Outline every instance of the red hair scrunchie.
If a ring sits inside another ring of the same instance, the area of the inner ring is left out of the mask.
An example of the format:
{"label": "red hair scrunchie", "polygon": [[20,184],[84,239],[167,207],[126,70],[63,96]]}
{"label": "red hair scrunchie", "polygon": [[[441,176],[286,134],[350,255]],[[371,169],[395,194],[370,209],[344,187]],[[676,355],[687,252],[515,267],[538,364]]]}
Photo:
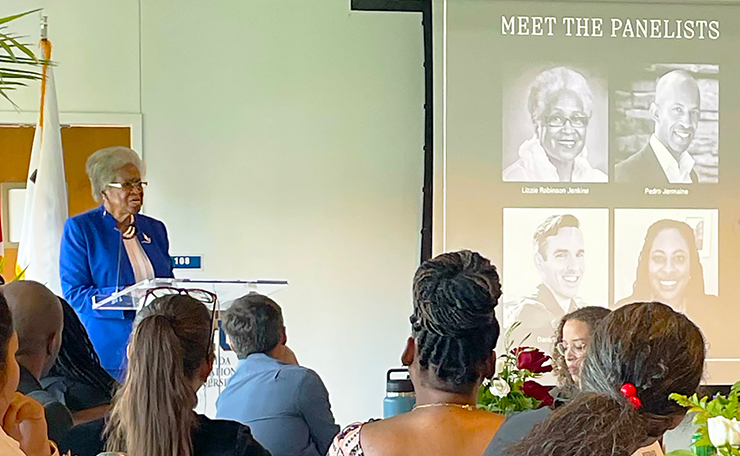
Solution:
{"label": "red hair scrunchie", "polygon": [[640,399],[637,396],[637,390],[634,384],[629,383],[625,383],[620,389],[621,392],[625,397],[632,407],[636,410],[640,408],[642,404]]}

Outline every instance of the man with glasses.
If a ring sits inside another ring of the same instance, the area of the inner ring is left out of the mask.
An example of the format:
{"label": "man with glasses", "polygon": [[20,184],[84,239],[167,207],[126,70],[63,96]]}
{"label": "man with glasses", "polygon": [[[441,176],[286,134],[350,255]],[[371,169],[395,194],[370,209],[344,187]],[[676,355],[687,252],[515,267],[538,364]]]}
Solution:
{"label": "man with glasses", "polygon": [[625,160],[615,165],[615,180],[622,182],[632,182],[651,185],[667,184],[686,184],[699,182],[697,175],[693,168],[695,162],[688,149],[696,133],[700,117],[700,91],[696,80],[684,70],[674,70],[664,75],[658,80],[655,91],[655,99],[650,108],[650,113],[654,123],[654,133],[643,149]]}
{"label": "man with glasses", "polygon": [[529,91],[528,106],[535,134],[519,146],[518,159],[503,171],[503,182],[607,182],[608,178],[605,173],[593,167],[589,161],[586,141],[588,126],[593,110],[593,94],[586,80],[580,73],[564,67],[558,67],[543,72],[538,75]]}
{"label": "man with glasses", "polygon": [[236,421],[249,426],[255,438],[274,456],[322,456],[326,454],[333,439],[340,430],[332,414],[327,390],[318,374],[312,370],[298,365],[294,355],[286,345],[287,338],[281,310],[278,304],[266,296],[251,293],[236,300],[223,314],[222,325],[239,360],[235,373],[227,382],[217,401],[217,418]]}
{"label": "man with glasses", "polygon": [[103,367],[120,382],[123,378],[126,364],[126,345],[131,331],[134,311],[92,309],[93,297],[102,299],[125,287],[147,279],[173,277],[172,262],[168,252],[169,244],[166,228],[162,222],[141,214],[146,182],[142,181],[143,165],[136,152],[126,147],[116,146],[95,151],[87,160],[86,167],[95,201],[101,203],[100,207],[72,217],[65,223],[60,252],[60,276],[64,297],[76,311],[87,331]]}

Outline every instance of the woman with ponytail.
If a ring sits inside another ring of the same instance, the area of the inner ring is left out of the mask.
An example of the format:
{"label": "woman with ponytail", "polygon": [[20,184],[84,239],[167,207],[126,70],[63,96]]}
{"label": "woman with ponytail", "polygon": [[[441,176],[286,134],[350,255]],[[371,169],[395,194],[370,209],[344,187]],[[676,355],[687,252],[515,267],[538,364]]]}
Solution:
{"label": "woman with ponytail", "polygon": [[700,329],[684,315],[661,303],[651,302],[629,304],[614,311],[599,324],[589,344],[580,374],[582,393],[555,411],[520,442],[508,448],[505,454],[520,456],[629,456],[637,450],[654,442],[668,430],[675,428],[683,419],[686,410],[668,398],[671,393],[694,395],[702,377],[705,355],[705,343]]}
{"label": "woman with ponytail", "polygon": [[[253,438],[248,427],[235,422],[209,419],[192,411],[197,402],[196,393],[210,374],[214,358],[214,348],[211,315],[203,303],[187,295],[176,294],[157,298],[138,313],[128,349],[129,359],[125,382],[115,395],[112,410],[105,426],[106,451],[124,452],[130,456],[270,456],[268,452]],[[94,454],[85,443],[69,444],[71,451],[79,455]],[[91,428],[84,425],[69,431],[83,438],[90,435]]]}
{"label": "woman with ponytail", "polygon": [[480,456],[503,420],[503,416],[476,409],[477,391],[483,379],[493,375],[495,360],[494,350],[499,334],[499,326],[493,311],[501,294],[500,280],[495,267],[479,254],[469,251],[462,251],[443,254],[422,264],[415,274],[413,288],[414,309],[410,318],[412,332],[402,356],[403,363],[409,367],[410,376],[416,392],[416,406],[413,411],[380,421],[351,424],[336,437],[327,456],[434,456],[439,455]]}

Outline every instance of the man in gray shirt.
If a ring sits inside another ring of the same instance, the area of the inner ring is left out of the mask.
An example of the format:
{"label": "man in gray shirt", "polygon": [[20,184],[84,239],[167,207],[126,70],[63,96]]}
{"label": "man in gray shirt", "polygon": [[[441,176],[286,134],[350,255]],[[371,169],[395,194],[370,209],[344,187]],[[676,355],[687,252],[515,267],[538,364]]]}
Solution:
{"label": "man in gray shirt", "polygon": [[287,339],[280,306],[268,297],[251,293],[236,300],[223,316],[223,327],[239,360],[235,373],[228,381],[217,401],[217,418],[237,421],[249,426],[255,438],[275,456],[322,456],[326,454],[334,437],[340,431],[331,411],[328,393],[320,377],[312,370],[298,365],[294,355],[286,345]]}

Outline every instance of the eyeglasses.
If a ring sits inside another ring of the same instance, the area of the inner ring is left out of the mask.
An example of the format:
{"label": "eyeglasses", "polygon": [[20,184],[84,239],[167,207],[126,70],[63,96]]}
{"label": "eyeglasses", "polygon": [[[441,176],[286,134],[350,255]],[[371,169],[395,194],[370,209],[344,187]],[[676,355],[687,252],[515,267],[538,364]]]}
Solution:
{"label": "eyeglasses", "polygon": [[148,182],[144,181],[137,181],[133,182],[126,182],[122,183],[116,182],[108,183],[107,186],[124,190],[129,191],[133,190],[135,188],[143,189],[147,187]]}
{"label": "eyeglasses", "polygon": [[589,117],[582,113],[576,113],[569,117],[561,114],[554,114],[544,117],[546,124],[551,127],[563,127],[567,121],[574,128],[582,128],[588,125]]}
{"label": "eyeglasses", "polygon": [[568,344],[564,342],[560,342],[556,344],[556,348],[559,354],[565,357],[570,348],[576,357],[581,357],[583,354],[587,346],[587,344],[583,342],[577,342],[572,345],[568,345]]}
{"label": "eyeglasses", "polygon": [[164,286],[148,289],[144,298],[144,303],[146,304],[150,302],[150,297],[154,299],[172,295],[185,295],[193,298],[207,305],[209,304],[213,305],[213,309],[211,311],[211,334],[213,335],[217,327],[218,320],[217,315],[219,311],[217,302],[218,300],[216,293],[201,289],[189,289]]}

